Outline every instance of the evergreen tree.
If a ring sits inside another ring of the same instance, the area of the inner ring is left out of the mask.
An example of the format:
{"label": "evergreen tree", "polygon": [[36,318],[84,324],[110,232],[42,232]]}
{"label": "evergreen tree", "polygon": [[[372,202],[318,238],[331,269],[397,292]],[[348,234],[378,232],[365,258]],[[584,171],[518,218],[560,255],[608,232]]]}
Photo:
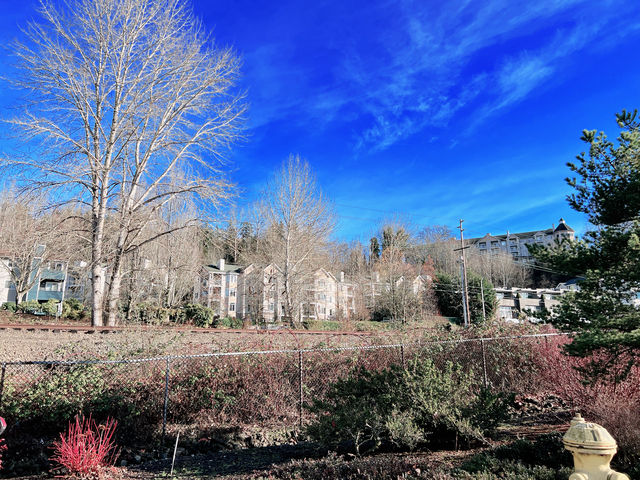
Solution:
{"label": "evergreen tree", "polygon": [[[486,317],[489,322],[494,317],[497,306],[497,299],[493,285],[487,279],[481,280],[480,275],[468,272],[470,322],[473,324],[482,324],[484,319],[483,313],[482,294],[484,290],[484,308]],[[462,297],[460,283],[460,277],[451,275],[444,273],[436,273],[435,289],[438,306],[442,315],[452,317],[456,317],[462,321],[463,315]]]}
{"label": "evergreen tree", "polygon": [[372,263],[376,261],[380,256],[380,246],[377,237],[372,237],[370,241],[370,260]]}
{"label": "evergreen tree", "polygon": [[532,252],[537,261],[557,271],[580,277],[579,290],[562,296],[559,306],[547,318],[560,329],[574,333],[573,339],[566,349],[570,355],[590,358],[589,366],[583,371],[591,379],[607,377],[615,382],[625,377],[640,351],[640,309],[636,306],[637,294],[640,288],[640,123],[636,120],[637,111],[630,113],[625,111],[615,116],[621,131],[616,143],[609,141],[603,132],[584,131],[581,139],[589,146],[588,152],[578,155],[577,162],[567,164],[575,176],[565,180],[576,191],[567,198],[573,210],[587,214],[592,227],[580,241],[562,243],[553,247],[533,247]]}

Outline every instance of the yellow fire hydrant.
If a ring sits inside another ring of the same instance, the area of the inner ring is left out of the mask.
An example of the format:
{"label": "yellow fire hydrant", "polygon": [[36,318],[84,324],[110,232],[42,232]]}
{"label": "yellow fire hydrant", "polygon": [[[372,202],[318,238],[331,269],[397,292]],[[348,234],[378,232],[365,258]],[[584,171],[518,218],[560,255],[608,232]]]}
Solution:
{"label": "yellow fire hydrant", "polygon": [[586,422],[578,413],[571,421],[571,425],[563,437],[563,443],[566,449],[573,454],[575,472],[570,475],[569,480],[630,480],[627,475],[612,470],[610,466],[611,460],[618,450],[616,442],[606,429],[597,424]]}

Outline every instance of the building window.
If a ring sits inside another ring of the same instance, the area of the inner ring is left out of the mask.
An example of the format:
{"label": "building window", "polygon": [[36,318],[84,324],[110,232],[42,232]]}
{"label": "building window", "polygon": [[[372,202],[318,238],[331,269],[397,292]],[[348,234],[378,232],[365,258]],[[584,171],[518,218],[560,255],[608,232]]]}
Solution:
{"label": "building window", "polygon": [[274,311],[274,303],[269,303],[269,311],[272,312]]}
{"label": "building window", "polygon": [[233,275],[229,277],[229,283],[233,285],[235,285],[237,282],[237,275]]}
{"label": "building window", "polygon": [[229,297],[229,292],[230,294],[229,288],[226,288],[225,291],[225,296],[228,297]]}
{"label": "building window", "polygon": [[235,312],[235,303],[230,303],[229,306],[229,311],[231,312]]}
{"label": "building window", "polygon": [[236,290],[237,289],[233,288],[229,290],[229,296],[234,297],[236,296]]}
{"label": "building window", "polygon": [[480,242],[479,244],[479,248],[486,248],[486,242]]}

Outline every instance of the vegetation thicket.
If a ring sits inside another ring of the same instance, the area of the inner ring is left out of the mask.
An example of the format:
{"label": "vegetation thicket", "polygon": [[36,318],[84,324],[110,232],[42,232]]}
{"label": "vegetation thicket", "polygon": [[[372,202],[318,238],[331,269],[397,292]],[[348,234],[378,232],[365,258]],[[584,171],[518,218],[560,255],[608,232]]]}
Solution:
{"label": "vegetation thicket", "polygon": [[419,447],[441,448],[483,442],[485,434],[493,432],[496,426],[507,417],[507,408],[512,398],[508,395],[493,395],[488,390],[474,388],[472,375],[462,369],[460,365],[448,362],[440,369],[430,358],[417,358],[405,368],[396,365],[374,372],[362,368],[332,384],[323,398],[315,399],[307,408],[316,415],[316,421],[308,427],[308,432],[312,438],[328,446],[354,449],[358,453],[376,450],[385,445],[412,450]]}
{"label": "vegetation thicket", "polygon": [[[471,324],[481,324],[486,321],[492,321],[496,312],[498,303],[495,290],[491,282],[472,272],[468,272],[468,293],[470,317]],[[435,283],[435,295],[437,299],[438,306],[442,315],[450,317],[463,318],[463,309],[460,277],[441,272],[436,274]]]}

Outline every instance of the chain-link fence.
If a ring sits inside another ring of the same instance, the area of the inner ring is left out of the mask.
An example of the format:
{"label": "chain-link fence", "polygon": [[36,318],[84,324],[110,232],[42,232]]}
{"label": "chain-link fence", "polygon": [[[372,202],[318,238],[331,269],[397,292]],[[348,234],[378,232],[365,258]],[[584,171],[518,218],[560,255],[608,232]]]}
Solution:
{"label": "chain-link fence", "polygon": [[78,412],[91,413],[95,419],[116,418],[120,436],[127,442],[153,442],[187,429],[194,435],[216,428],[258,427],[264,429],[298,429],[312,419],[303,405],[323,396],[332,382],[345,377],[355,368],[379,369],[394,365],[404,365],[428,356],[439,366],[453,361],[472,373],[477,385],[500,391],[534,392],[538,389],[538,365],[551,338],[556,349],[563,342],[557,333],[502,337],[444,340],[415,343],[353,347],[234,352],[117,360],[3,362],[0,366],[0,412],[11,424],[10,435],[19,442],[41,442],[45,436],[50,438],[66,428],[67,423]]}

